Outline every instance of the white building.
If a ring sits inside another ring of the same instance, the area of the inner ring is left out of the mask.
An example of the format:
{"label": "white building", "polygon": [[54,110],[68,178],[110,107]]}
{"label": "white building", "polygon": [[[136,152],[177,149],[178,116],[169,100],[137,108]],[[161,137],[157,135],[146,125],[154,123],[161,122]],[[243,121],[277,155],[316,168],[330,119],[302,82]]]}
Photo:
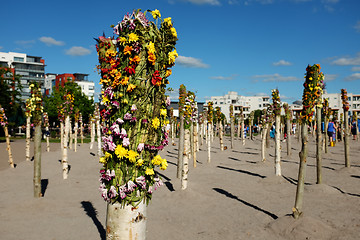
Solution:
{"label": "white building", "polygon": [[[329,107],[333,110],[338,110],[339,115],[338,118],[339,119],[341,113],[343,113],[343,106],[341,97],[341,93],[328,93],[325,91],[324,90],[323,98],[324,98],[328,99],[329,103]],[[349,108],[349,116],[350,116],[354,113],[352,112],[357,112],[359,116],[360,112],[360,94],[349,93],[348,91],[347,95],[348,95]]]}
{"label": "white building", "polygon": [[206,101],[206,105],[210,101],[212,101],[214,109],[219,106],[222,112],[226,117],[228,121],[230,118],[230,108],[231,103],[234,107],[234,115],[240,113],[240,107],[243,107],[243,112],[246,118],[253,110],[261,110],[265,108],[271,104],[269,96],[242,96],[235,92],[231,91],[223,96],[215,96],[211,97],[211,100]]}
{"label": "white building", "polygon": [[94,82],[88,81],[75,81],[80,87],[83,93],[90,99],[90,98],[94,98],[95,90],[95,86]]}

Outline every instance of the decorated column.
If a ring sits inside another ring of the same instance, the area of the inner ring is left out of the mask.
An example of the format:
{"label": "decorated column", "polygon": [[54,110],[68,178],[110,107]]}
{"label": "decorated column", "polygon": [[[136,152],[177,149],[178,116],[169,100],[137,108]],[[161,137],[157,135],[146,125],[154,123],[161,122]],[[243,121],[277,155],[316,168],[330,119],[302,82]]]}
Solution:
{"label": "decorated column", "polygon": [[267,131],[268,133],[268,129],[270,126],[271,122],[272,110],[272,106],[269,106],[265,109],[263,109],[262,114],[262,149],[262,161],[265,162],[266,160],[266,139],[268,136]]}
{"label": "decorated column", "polygon": [[308,150],[307,143],[308,145],[308,126],[312,121],[314,113],[314,107],[316,102],[318,98],[322,93],[323,85],[320,81],[320,65],[317,64],[312,66],[308,65],[306,69],[306,73],[304,86],[303,97],[302,99],[303,103],[303,108],[300,114],[301,124],[302,122],[301,132],[302,146],[301,151],[299,154],[300,160],[298,177],[298,181],[296,193],[295,205],[292,210],[293,212],[293,217],[297,219],[302,213],[303,198],[304,192],[305,177],[307,160]]}
{"label": "decorated column", "polygon": [[208,134],[207,141],[208,159],[208,163],[212,162],[211,161],[211,134],[212,130],[213,114],[213,102],[209,101],[211,102],[208,102],[207,115],[207,128]]}
{"label": "decorated column", "polygon": [[25,103],[26,108],[25,106],[26,126],[26,140],[25,153],[26,161],[30,162],[30,147],[31,129],[31,116],[32,118],[31,112],[30,99],[27,99]]}
{"label": "decorated column", "polygon": [[49,141],[50,135],[49,128],[50,124],[49,126],[49,121],[47,112],[44,112],[43,115],[44,123],[46,134],[46,151],[49,152],[50,150],[50,146]]}
{"label": "decorated column", "polygon": [[328,126],[330,115],[331,109],[330,111],[328,99],[324,98],[323,101],[323,107],[324,125],[324,152],[327,153],[328,151],[328,147],[329,143],[327,134]]}
{"label": "decorated column", "polygon": [[343,121],[344,123],[344,143],[345,161],[345,167],[350,167],[349,152],[349,135],[350,135],[348,119],[349,104],[348,100],[347,91],[346,89],[341,89],[341,95],[343,107],[344,115]]}
{"label": "decorated column", "polygon": [[75,110],[74,119],[74,151],[77,152],[77,145],[78,135],[79,123],[78,125],[79,121],[80,115],[79,109],[77,109]]}
{"label": "decorated column", "polygon": [[215,112],[216,116],[219,130],[218,132],[219,136],[220,150],[223,151],[224,151],[223,135],[223,131],[222,116],[221,116],[222,114],[220,108],[221,107],[216,107],[216,114]]}
{"label": "decorated column", "polygon": [[100,171],[101,177],[100,189],[102,196],[107,202],[106,233],[106,239],[145,239],[147,218],[146,205],[150,200],[154,191],[163,184],[154,167],[166,170],[167,162],[157,153],[168,144],[168,136],[166,131],[167,119],[167,103],[165,95],[165,89],[168,82],[167,78],[171,73],[170,67],[174,65],[177,55],[175,44],[177,40],[176,31],[172,24],[171,18],[162,19],[159,10],[150,11],[157,23],[149,21],[146,15],[149,11],[143,12],[138,10],[126,15],[120,23],[114,27],[115,37],[109,38],[102,36],[97,39],[97,49],[99,57],[99,68],[101,75],[101,79],[104,109],[102,113],[102,119],[104,127],[102,140],[103,144],[103,156],[99,161],[104,164]]}
{"label": "decorated column", "polygon": [[100,113],[99,104],[95,104],[95,109],[94,113],[96,126],[96,133],[98,146],[97,147],[97,155],[100,156],[101,156],[101,128],[100,117]]}
{"label": "decorated column", "polygon": [[281,104],[280,100],[279,91],[278,89],[273,89],[272,92],[273,107],[273,111],[275,118],[275,175],[277,176],[281,176],[281,154],[280,135],[280,124]]}
{"label": "decorated column", "polygon": [[322,184],[322,136],[321,125],[322,113],[321,115],[322,109],[322,94],[324,86],[324,76],[322,72],[321,71],[318,75],[318,86],[314,87],[319,90],[314,93],[317,98],[315,102],[316,114],[316,144],[316,158],[317,178],[317,184]]}
{"label": "decorated column", "polygon": [[89,148],[92,149],[93,149],[93,147],[95,140],[95,135],[96,133],[95,128],[96,124],[94,123],[96,123],[95,116],[93,115],[91,115],[89,119],[90,137],[90,144]]}
{"label": "decorated column", "polygon": [[81,111],[79,114],[79,119],[80,133],[81,144],[83,144],[83,138],[84,140],[83,131],[84,126],[83,123],[83,119]]}
{"label": "decorated column", "polygon": [[283,106],[285,114],[286,128],[286,134],[287,152],[287,156],[291,156],[291,130],[292,126],[291,125],[292,115],[292,111],[290,109],[288,104],[286,103],[284,103]]}
{"label": "decorated column", "polygon": [[229,108],[230,114],[230,123],[231,139],[231,149],[235,148],[234,147],[234,136],[235,128],[234,111],[234,106],[231,104]]}
{"label": "decorated column", "polygon": [[184,149],[184,133],[185,135],[184,128],[184,118],[185,104],[185,100],[187,92],[186,89],[185,85],[181,84],[179,90],[179,116],[180,122],[179,137],[179,141],[177,169],[177,178],[181,178],[182,172],[183,163]]}
{"label": "decorated column", "polygon": [[8,123],[7,118],[5,112],[5,110],[0,106],[0,125],[3,127],[5,135],[6,140],[6,144],[9,158],[9,164],[11,168],[14,168],[15,166],[13,160],[11,149],[10,141],[10,137],[8,131]]}

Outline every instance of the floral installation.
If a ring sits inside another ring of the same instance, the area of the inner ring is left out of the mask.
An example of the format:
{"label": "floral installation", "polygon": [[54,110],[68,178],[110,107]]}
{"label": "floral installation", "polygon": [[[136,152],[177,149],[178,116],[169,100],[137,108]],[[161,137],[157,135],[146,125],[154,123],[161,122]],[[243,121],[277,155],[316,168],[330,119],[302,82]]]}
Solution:
{"label": "floral installation", "polygon": [[73,112],[74,108],[74,98],[73,94],[69,93],[67,93],[67,94],[63,96],[62,103],[61,101],[57,107],[58,109],[58,117],[60,121],[60,122],[64,122],[66,117],[67,116],[71,116]]}
{"label": "floral installation", "polygon": [[5,113],[4,109],[0,106],[0,125],[3,127],[7,127],[8,125],[8,120]]}
{"label": "floral installation", "polygon": [[183,117],[185,109],[184,110],[185,106],[185,102],[187,101],[185,101],[187,94],[186,88],[184,84],[181,84],[179,90],[179,116],[182,117]]}
{"label": "floral installation", "polygon": [[285,120],[289,120],[290,119],[291,121],[292,117],[292,112],[288,104],[286,103],[284,103],[283,106],[285,114]]}
{"label": "floral installation", "polygon": [[42,102],[42,98],[41,89],[38,83],[34,82],[29,85],[30,93],[31,94],[30,98],[26,100],[26,115],[27,117],[31,117],[33,118],[33,122],[36,124],[42,120],[43,107]]}
{"label": "floral installation", "polygon": [[185,129],[186,129],[190,128],[191,124],[196,122],[197,120],[197,104],[195,100],[195,95],[193,92],[189,91],[188,90],[187,95],[185,98],[185,104],[183,109],[184,117],[184,125]]}
{"label": "floral installation", "polygon": [[273,114],[272,105],[269,105],[267,108],[262,110],[262,117],[261,122],[263,126],[268,123],[271,123],[273,120]]}
{"label": "floral installation", "polygon": [[280,115],[281,113],[281,103],[280,99],[279,90],[277,89],[273,89],[272,92],[273,109],[274,114],[276,115]]}
{"label": "floral installation", "polygon": [[234,120],[234,106],[231,104],[229,108],[230,114],[230,120]]}
{"label": "floral installation", "polygon": [[322,111],[323,109],[323,114],[327,120],[329,120],[331,112],[331,110],[329,106],[329,102],[328,99],[324,98],[323,101],[323,107]]}
{"label": "floral installation", "polygon": [[[123,20],[113,27],[115,36],[111,37],[100,36],[97,40],[96,48],[98,53],[99,62],[98,69],[101,75],[100,83],[102,87],[102,102],[104,109],[101,113],[103,128],[102,148],[104,156],[99,159],[103,166],[100,171],[100,191],[104,200],[112,203],[119,202],[124,206],[129,204],[136,206],[142,201],[149,203],[153,192],[164,183],[154,169],[159,166],[162,171],[167,168],[167,161],[158,155],[158,151],[163,149],[168,143],[168,135],[166,131],[167,119],[167,108],[170,102],[165,95],[165,89],[173,66],[178,55],[175,48],[177,34],[170,17],[162,19],[159,10],[142,12],[137,10],[124,16]],[[151,14],[156,23],[147,18],[146,13]]]}
{"label": "floral installation", "polygon": [[43,114],[43,121],[44,127],[49,127],[50,126],[49,121],[48,114],[49,113],[45,112]]}
{"label": "floral installation", "polygon": [[347,90],[345,89],[341,89],[341,97],[344,111],[348,111],[350,106],[348,101]]}
{"label": "floral installation", "polygon": [[305,80],[304,85],[303,83],[304,88],[302,100],[303,102],[303,108],[300,114],[300,118],[302,122],[308,124],[312,122],[314,113],[315,112],[314,107],[317,104],[322,104],[318,103],[318,99],[322,96],[323,90],[325,86],[324,81],[324,76],[322,72],[319,72],[321,68],[319,64],[315,64],[312,66],[308,65],[306,69]]}
{"label": "floral installation", "polygon": [[211,124],[213,121],[213,114],[214,116],[213,110],[214,112],[213,107],[213,103],[214,102],[210,101],[208,102],[207,117],[208,124],[209,123]]}

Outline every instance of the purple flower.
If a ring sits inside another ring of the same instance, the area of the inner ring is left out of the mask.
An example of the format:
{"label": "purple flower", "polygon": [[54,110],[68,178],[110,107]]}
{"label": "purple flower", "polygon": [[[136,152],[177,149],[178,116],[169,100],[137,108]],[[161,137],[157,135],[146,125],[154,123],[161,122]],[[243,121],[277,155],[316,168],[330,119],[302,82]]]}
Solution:
{"label": "purple flower", "polygon": [[108,196],[107,192],[108,194],[108,191],[105,185],[106,184],[101,183],[99,189],[99,190],[101,193],[102,198],[106,201],[110,200],[109,199]]}
{"label": "purple flower", "polygon": [[127,137],[127,133],[125,129],[123,128],[122,127],[120,134],[120,138],[123,138]]}
{"label": "purple flower", "polygon": [[131,111],[136,111],[137,109],[136,105],[134,103],[131,108]]}
{"label": "purple flower", "polygon": [[144,189],[146,188],[146,186],[145,177],[143,176],[139,176],[141,177],[136,178],[135,182],[141,186],[143,190]]}
{"label": "purple flower", "polygon": [[155,181],[154,186],[154,190],[158,190],[156,189],[163,185],[163,184],[162,180],[158,177],[155,177],[154,180]]}
{"label": "purple flower", "polygon": [[136,122],[137,118],[136,120],[136,117],[131,117],[133,118],[129,121],[132,122]]}
{"label": "purple flower", "polygon": [[121,23],[119,23],[112,29],[114,30],[114,34],[120,35],[120,32],[118,31],[122,31],[122,28]]}
{"label": "purple flower", "polygon": [[126,184],[125,184],[119,187],[119,194],[121,198],[122,199],[124,199],[126,197],[127,187],[126,189]]}
{"label": "purple flower", "polygon": [[130,192],[134,191],[134,190],[137,186],[134,182],[130,180],[130,182],[129,180],[127,184],[128,186],[127,191]]}
{"label": "purple flower", "polygon": [[116,121],[116,123],[121,124],[125,123],[124,122],[121,118],[118,118]]}
{"label": "purple flower", "polygon": [[131,120],[132,119],[132,115],[130,113],[126,113],[124,116],[124,120]]}
{"label": "purple flower", "polygon": [[113,186],[111,186],[108,193],[109,197],[109,198],[113,198],[117,196],[118,194],[115,187]]}
{"label": "purple flower", "polygon": [[102,139],[103,143],[103,147],[104,151],[115,151],[116,145],[114,144],[112,136],[103,136]]}
{"label": "purple flower", "polygon": [[147,27],[149,23],[149,21],[148,21],[142,11],[141,13],[139,10],[138,14],[135,15],[135,18],[139,20],[141,24],[145,27]]}
{"label": "purple flower", "polygon": [[138,148],[137,146],[137,151],[142,152],[144,148],[144,143],[139,143]]}
{"label": "purple flower", "polygon": [[146,119],[142,119],[142,123],[144,124],[148,123],[148,120]]}
{"label": "purple flower", "polygon": [[114,106],[118,109],[120,107],[120,103],[117,101],[113,101],[111,102],[113,106]]}
{"label": "purple flower", "polygon": [[151,194],[153,193],[153,187],[151,186],[149,186],[149,188],[147,192]]}
{"label": "purple flower", "polygon": [[123,145],[124,147],[128,147],[130,144],[129,138],[125,137],[123,139]]}
{"label": "purple flower", "polygon": [[118,124],[114,123],[110,128],[110,129],[113,133],[115,136],[119,136],[120,134],[120,129]]}

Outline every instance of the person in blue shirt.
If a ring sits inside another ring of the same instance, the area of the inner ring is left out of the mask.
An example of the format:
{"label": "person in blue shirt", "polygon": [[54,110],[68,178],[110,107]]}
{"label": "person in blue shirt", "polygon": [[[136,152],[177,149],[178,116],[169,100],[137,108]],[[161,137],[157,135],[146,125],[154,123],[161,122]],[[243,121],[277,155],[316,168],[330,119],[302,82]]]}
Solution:
{"label": "person in blue shirt", "polygon": [[333,121],[331,121],[328,123],[327,134],[329,138],[330,147],[332,145],[331,142],[335,141],[334,136],[336,132],[336,126]]}

